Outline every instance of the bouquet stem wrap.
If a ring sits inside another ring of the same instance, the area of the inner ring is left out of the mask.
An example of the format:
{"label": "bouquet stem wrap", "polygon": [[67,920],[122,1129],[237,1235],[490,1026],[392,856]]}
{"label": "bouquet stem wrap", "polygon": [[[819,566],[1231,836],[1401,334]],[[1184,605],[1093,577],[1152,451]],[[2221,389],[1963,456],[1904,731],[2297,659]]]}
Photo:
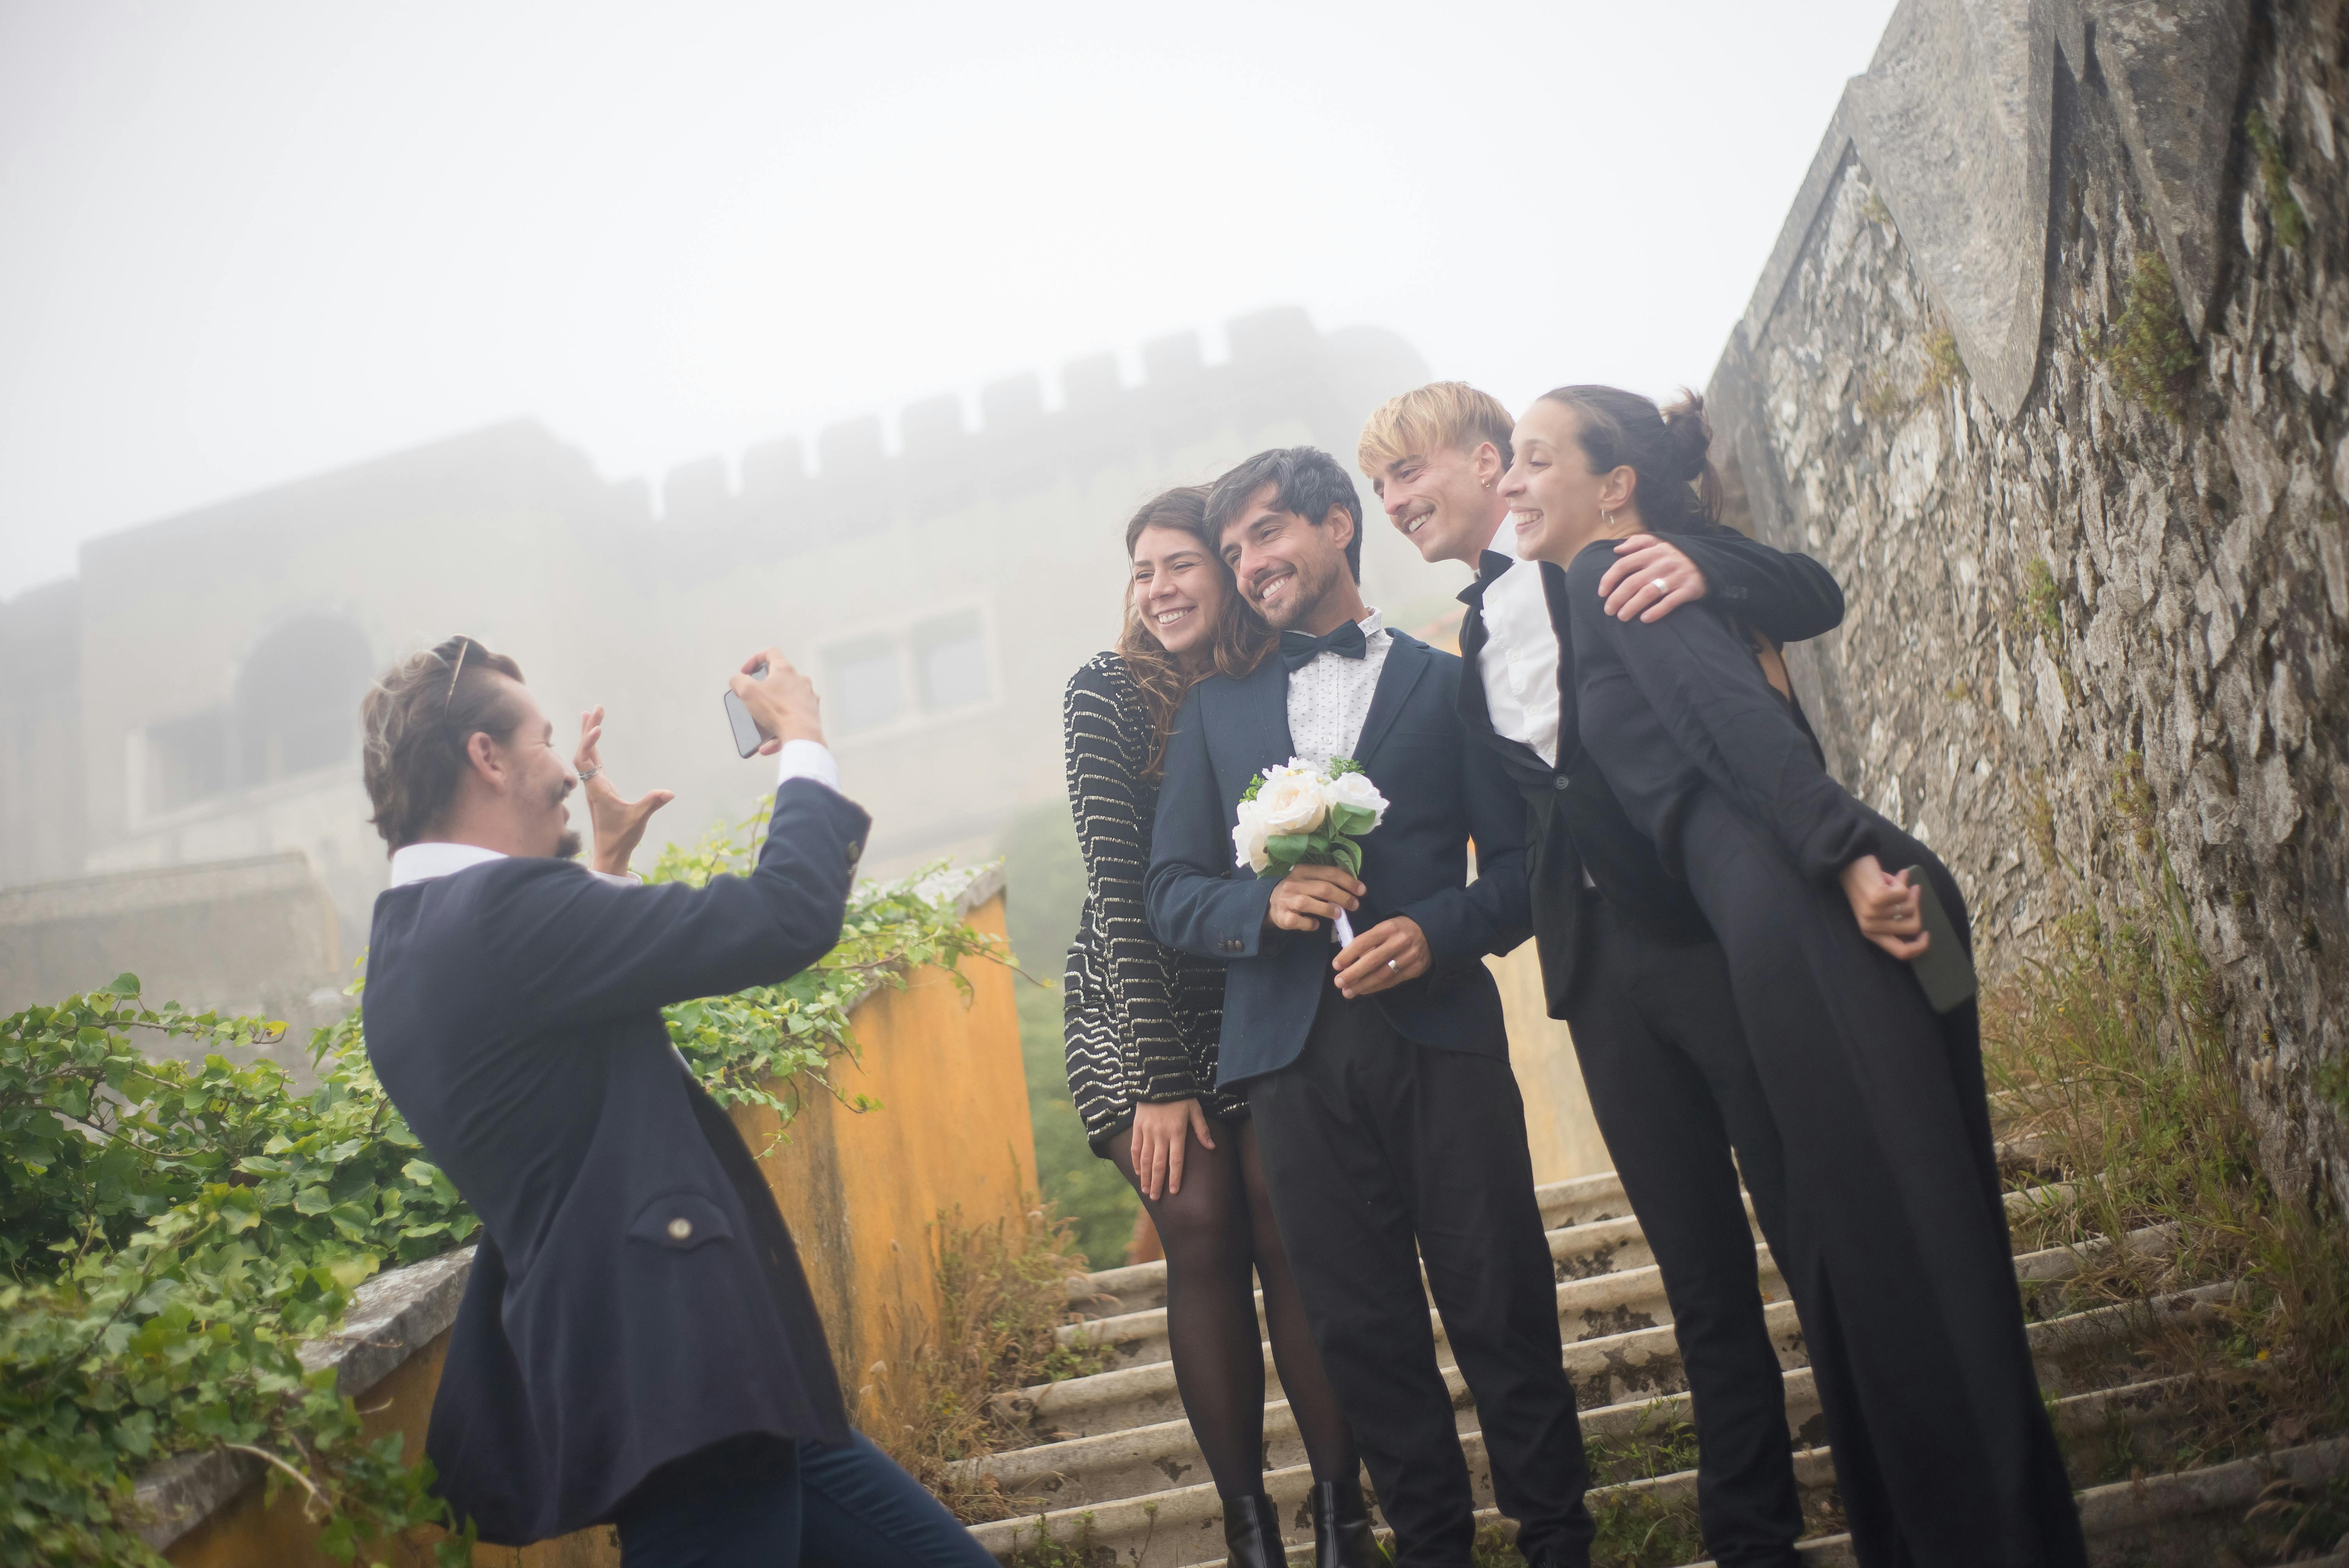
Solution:
{"label": "bouquet stem wrap", "polygon": [[[1362,855],[1360,840],[1381,824],[1389,803],[1352,758],[1333,758],[1322,769],[1294,758],[1287,766],[1276,766],[1252,778],[1238,805],[1233,836],[1237,865],[1253,870],[1260,878],[1279,878],[1299,864],[1330,864],[1359,879]],[[1333,922],[1333,938],[1342,946],[1354,941],[1353,929],[1343,910]]]}

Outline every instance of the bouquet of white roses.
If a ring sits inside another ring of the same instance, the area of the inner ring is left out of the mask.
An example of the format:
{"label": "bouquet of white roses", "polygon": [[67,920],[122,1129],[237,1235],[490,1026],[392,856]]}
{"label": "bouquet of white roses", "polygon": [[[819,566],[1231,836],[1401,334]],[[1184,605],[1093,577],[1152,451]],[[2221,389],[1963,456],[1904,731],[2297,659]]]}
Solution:
{"label": "bouquet of white roses", "polygon": [[[1300,863],[1333,865],[1358,878],[1362,859],[1359,838],[1381,825],[1389,803],[1352,758],[1331,758],[1325,771],[1294,757],[1287,766],[1276,766],[1251,779],[1238,806],[1233,835],[1237,864],[1253,870],[1260,878],[1278,877]],[[1342,945],[1353,942],[1351,924],[1342,911],[1336,919],[1334,935]]]}

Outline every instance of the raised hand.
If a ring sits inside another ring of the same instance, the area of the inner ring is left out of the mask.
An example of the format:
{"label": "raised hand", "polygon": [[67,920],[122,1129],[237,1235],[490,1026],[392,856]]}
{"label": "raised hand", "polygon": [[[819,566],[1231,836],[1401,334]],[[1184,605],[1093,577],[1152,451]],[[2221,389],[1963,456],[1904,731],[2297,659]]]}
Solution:
{"label": "raised hand", "polygon": [[[819,698],[810,679],[789,663],[779,650],[771,647],[750,655],[729,682],[730,687],[743,703],[766,738],[757,755],[771,755],[780,750],[784,742],[797,738],[823,742]],[[753,674],[763,665],[764,675]]]}
{"label": "raised hand", "polygon": [[1601,579],[1599,591],[1605,600],[1605,613],[1622,620],[1658,621],[1681,605],[1703,598],[1709,589],[1702,573],[1677,544],[1650,534],[1637,534],[1625,539],[1616,545],[1616,558]]}
{"label": "raised hand", "polygon": [[574,762],[588,807],[595,839],[591,864],[596,871],[616,875],[627,872],[629,861],[653,814],[674,799],[673,791],[655,789],[632,800],[624,799],[604,772],[598,751],[605,711],[600,706],[582,713],[581,737]]}

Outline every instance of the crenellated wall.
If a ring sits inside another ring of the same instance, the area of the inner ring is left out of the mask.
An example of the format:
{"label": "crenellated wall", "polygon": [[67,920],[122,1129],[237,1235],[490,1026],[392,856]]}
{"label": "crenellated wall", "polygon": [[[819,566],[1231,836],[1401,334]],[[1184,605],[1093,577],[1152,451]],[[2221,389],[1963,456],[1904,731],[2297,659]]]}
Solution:
{"label": "crenellated wall", "polygon": [[2042,5],[1909,1],[1868,77],[1854,79],[1771,264],[1709,388],[1733,490],[1760,535],[1822,558],[1847,584],[1851,614],[1840,633],[1789,652],[1838,776],[1947,857],[1969,893],[1988,965],[2003,972],[2038,952],[2052,917],[2085,905],[2142,920],[2166,858],[2224,995],[2227,1026],[2271,1172],[2292,1192],[2323,1190],[2349,1203],[2348,872],[2340,801],[2349,784],[2349,37],[2340,0]]}

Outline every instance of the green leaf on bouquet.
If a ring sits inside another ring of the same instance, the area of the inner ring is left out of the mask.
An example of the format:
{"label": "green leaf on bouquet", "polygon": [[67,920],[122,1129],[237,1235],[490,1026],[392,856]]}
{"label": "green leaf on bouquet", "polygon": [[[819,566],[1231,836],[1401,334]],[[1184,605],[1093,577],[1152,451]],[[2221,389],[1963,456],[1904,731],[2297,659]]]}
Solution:
{"label": "green leaf on bouquet", "polygon": [[1373,821],[1373,813],[1363,808],[1341,804],[1330,806],[1327,823],[1328,830],[1335,835],[1351,837],[1369,830]]}
{"label": "green leaf on bouquet", "polygon": [[1314,847],[1311,835],[1289,833],[1268,836],[1266,846],[1267,853],[1273,861],[1293,865],[1302,862]]}
{"label": "green leaf on bouquet", "polygon": [[1359,877],[1362,855],[1361,846],[1351,840],[1340,839],[1335,846],[1333,851],[1333,862],[1350,875]]}
{"label": "green leaf on bouquet", "polygon": [[1257,799],[1264,782],[1262,773],[1251,777],[1241,797],[1243,801],[1251,801]]}
{"label": "green leaf on bouquet", "polygon": [[1331,758],[1327,768],[1327,776],[1333,779],[1348,773],[1361,773],[1366,771],[1360,762],[1350,758]]}

